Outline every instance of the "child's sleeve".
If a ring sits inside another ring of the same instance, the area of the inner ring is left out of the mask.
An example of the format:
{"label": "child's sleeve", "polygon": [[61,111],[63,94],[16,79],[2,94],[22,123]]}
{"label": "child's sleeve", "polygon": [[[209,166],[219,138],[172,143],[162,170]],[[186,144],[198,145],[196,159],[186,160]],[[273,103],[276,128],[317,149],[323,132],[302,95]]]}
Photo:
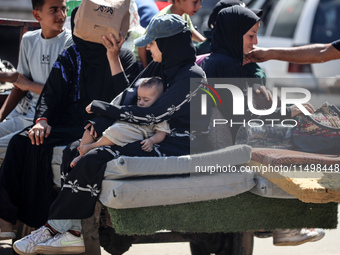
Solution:
{"label": "child's sleeve", "polygon": [[191,32],[192,31],[194,30],[194,26],[189,15],[186,13],[185,12],[182,16],[185,21],[187,21],[187,24]]}
{"label": "child's sleeve", "polygon": [[171,132],[170,127],[167,121],[162,121],[164,122],[159,123],[154,126],[154,130],[157,131],[159,131],[164,132],[169,134]]}
{"label": "child's sleeve", "polygon": [[29,61],[27,54],[27,44],[25,38],[26,37],[23,37],[20,44],[19,57],[17,69],[17,72],[22,74],[29,78],[31,78],[31,74],[30,70]]}

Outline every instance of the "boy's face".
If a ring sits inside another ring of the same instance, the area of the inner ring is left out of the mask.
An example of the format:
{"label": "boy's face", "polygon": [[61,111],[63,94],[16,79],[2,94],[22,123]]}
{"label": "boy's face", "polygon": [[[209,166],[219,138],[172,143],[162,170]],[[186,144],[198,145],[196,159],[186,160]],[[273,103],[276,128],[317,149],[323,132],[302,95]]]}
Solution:
{"label": "boy's face", "polygon": [[33,15],[40,24],[42,29],[42,34],[45,39],[51,38],[56,36],[63,31],[63,27],[66,19],[67,9],[65,0],[45,0],[44,5],[38,10],[33,10]]}
{"label": "boy's face", "polygon": [[193,16],[201,7],[201,0],[178,0],[178,5],[183,12],[188,14],[189,16]]}
{"label": "boy's face", "polygon": [[148,107],[152,105],[158,98],[160,94],[158,90],[154,87],[150,88],[148,87],[138,87],[137,106],[140,107]]}

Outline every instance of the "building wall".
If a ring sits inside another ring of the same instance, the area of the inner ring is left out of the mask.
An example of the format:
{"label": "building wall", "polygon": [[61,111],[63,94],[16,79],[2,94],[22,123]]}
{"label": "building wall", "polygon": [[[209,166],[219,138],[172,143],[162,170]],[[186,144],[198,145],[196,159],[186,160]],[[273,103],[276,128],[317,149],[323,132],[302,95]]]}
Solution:
{"label": "building wall", "polygon": [[29,20],[34,20],[33,16],[32,15],[32,7],[31,0],[0,0],[0,18],[18,19]]}

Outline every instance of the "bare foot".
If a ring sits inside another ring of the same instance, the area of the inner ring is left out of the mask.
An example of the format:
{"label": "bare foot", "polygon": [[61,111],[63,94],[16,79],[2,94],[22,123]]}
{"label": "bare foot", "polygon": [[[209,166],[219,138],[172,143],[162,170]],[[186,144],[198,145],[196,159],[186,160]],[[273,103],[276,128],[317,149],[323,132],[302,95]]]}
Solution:
{"label": "bare foot", "polygon": [[71,166],[73,168],[82,157],[82,155],[78,155],[80,156],[75,157],[70,164],[70,168]]}
{"label": "bare foot", "polygon": [[92,149],[92,145],[91,147],[92,144],[88,144],[86,145],[81,145],[77,148],[81,156],[83,156]]}

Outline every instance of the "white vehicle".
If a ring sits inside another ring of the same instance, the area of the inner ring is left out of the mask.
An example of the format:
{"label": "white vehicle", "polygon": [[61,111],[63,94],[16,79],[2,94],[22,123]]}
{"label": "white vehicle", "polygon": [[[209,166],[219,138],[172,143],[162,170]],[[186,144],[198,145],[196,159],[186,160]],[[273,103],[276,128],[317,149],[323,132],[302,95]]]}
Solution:
{"label": "white vehicle", "polygon": [[[340,38],[340,0],[250,0],[247,6],[252,9],[261,8],[264,12],[258,36],[258,47],[287,47],[303,45],[315,43],[330,43]],[[320,64],[313,64],[301,65],[280,61],[271,60],[260,64],[266,73],[268,80],[268,87],[303,87],[312,92],[312,98],[311,102],[317,107],[325,101],[338,105],[340,104],[340,88],[338,80],[340,76],[340,60],[332,61]]]}

